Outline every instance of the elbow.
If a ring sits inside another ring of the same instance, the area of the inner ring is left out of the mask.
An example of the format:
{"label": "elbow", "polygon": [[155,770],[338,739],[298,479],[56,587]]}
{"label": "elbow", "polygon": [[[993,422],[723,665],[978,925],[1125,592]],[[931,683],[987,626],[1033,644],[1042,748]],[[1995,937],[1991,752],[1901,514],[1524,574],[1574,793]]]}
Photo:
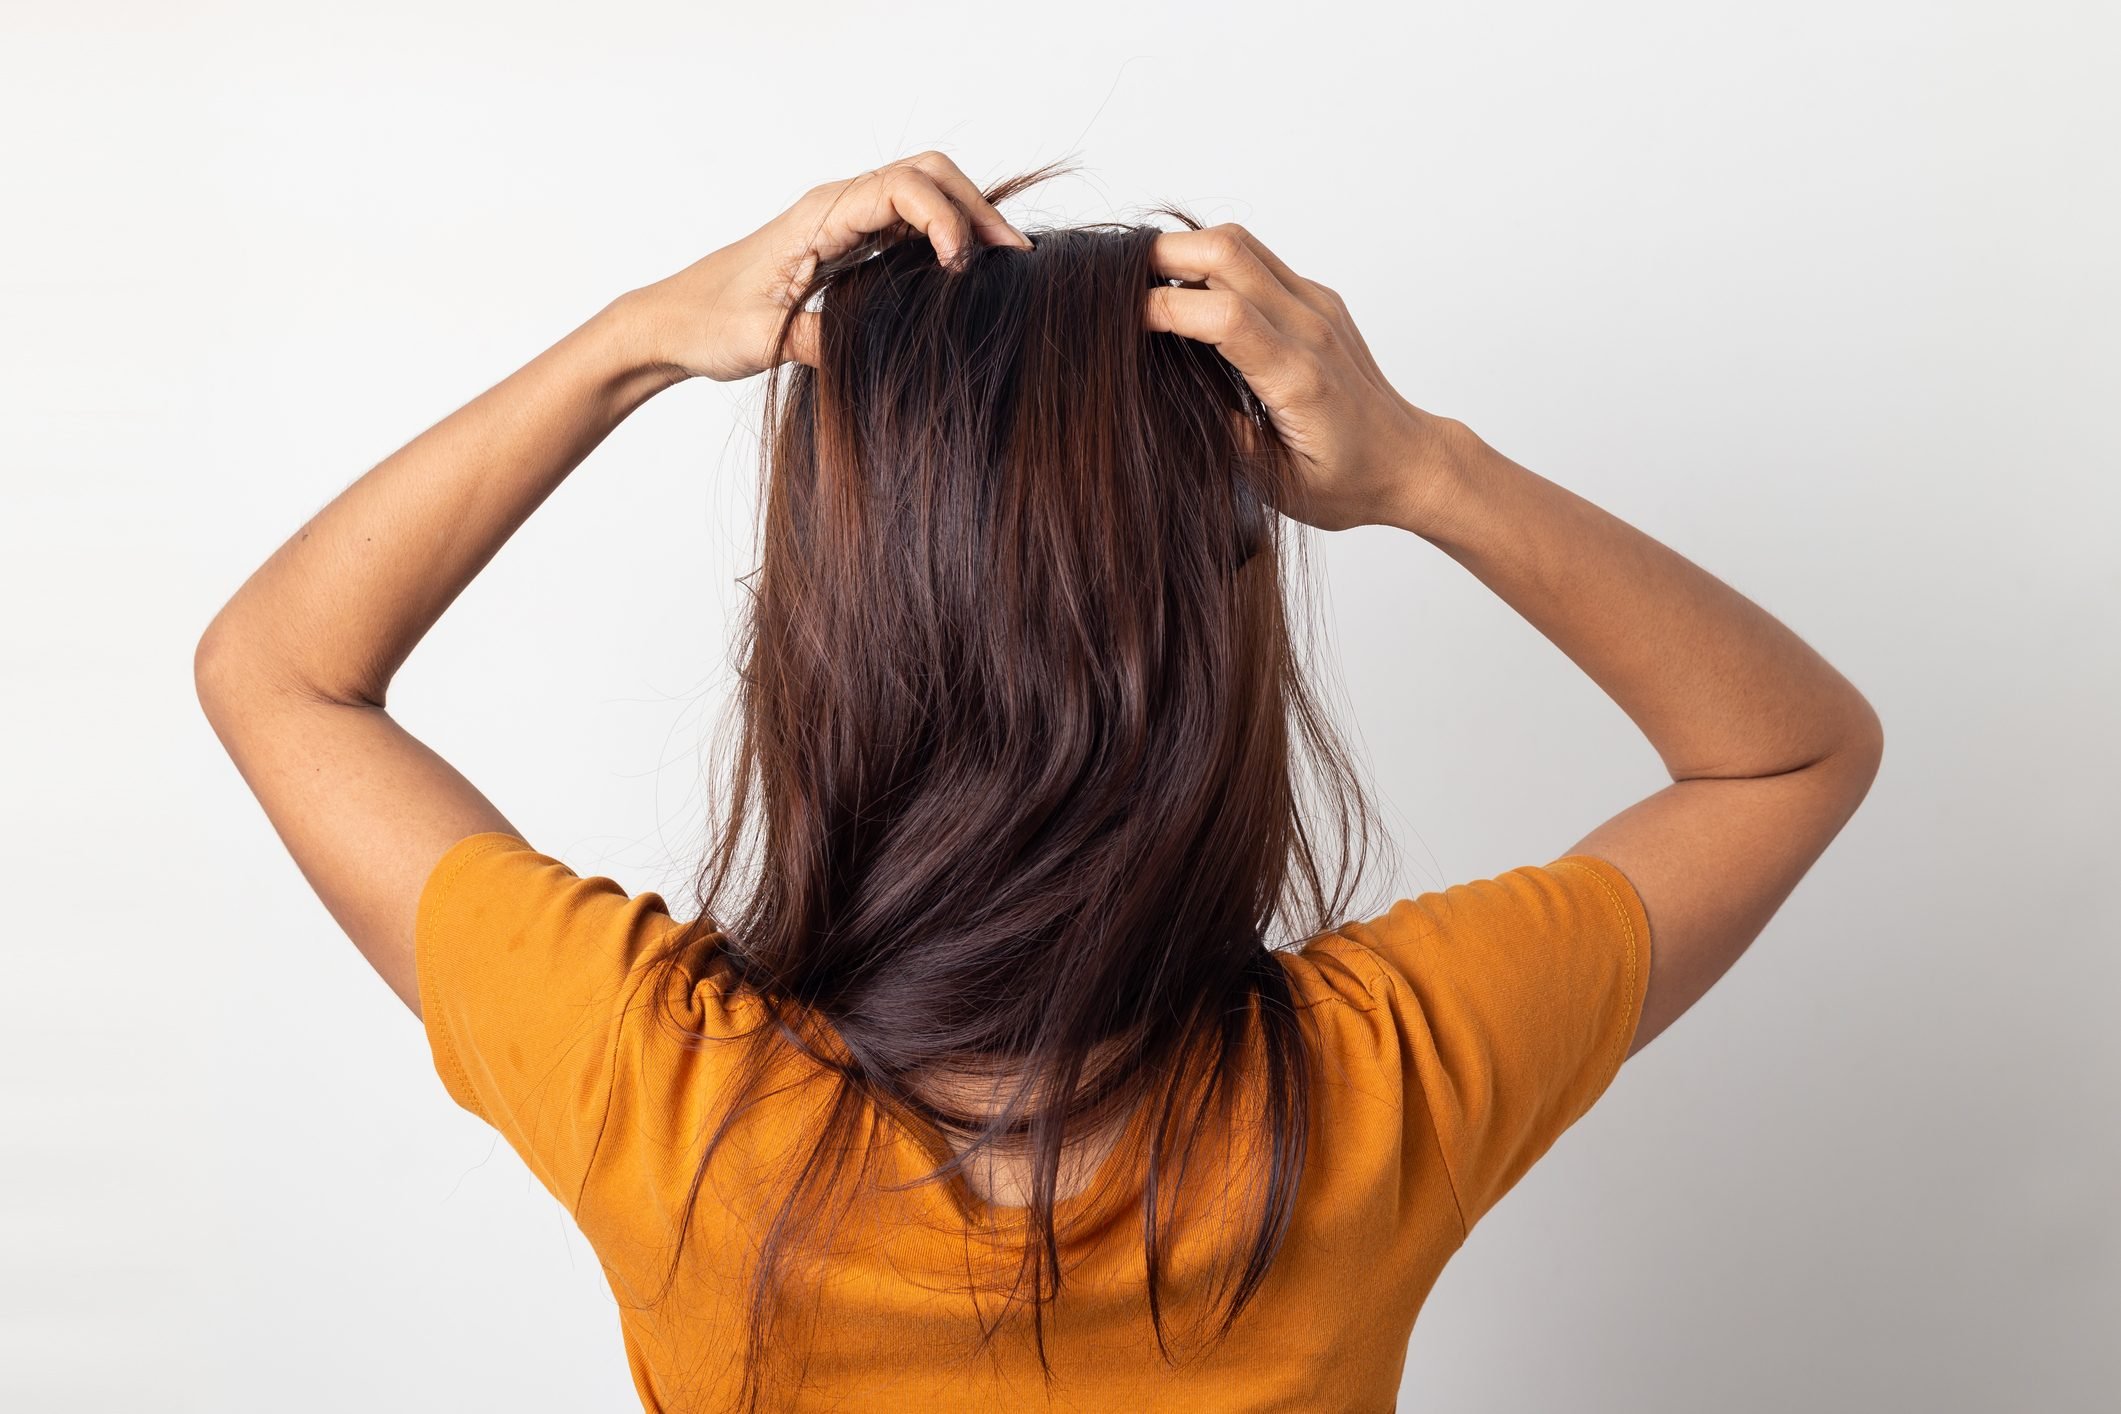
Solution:
{"label": "elbow", "polygon": [[1872,757],[1882,760],[1884,737],[1882,719],[1867,698],[1860,700],[1861,742]]}
{"label": "elbow", "polygon": [[1859,696],[1856,700],[1856,715],[1848,740],[1831,754],[1829,759],[1843,762],[1849,770],[1862,776],[1866,790],[1882,765],[1884,738],[1882,722],[1876,710],[1868,700]]}
{"label": "elbow", "polygon": [[328,689],[318,686],[318,680],[297,668],[286,653],[275,650],[271,638],[251,631],[230,629],[217,619],[202,635],[194,649],[193,676],[196,697],[210,720],[260,704],[279,705],[291,702],[384,709],[385,703],[382,690]]}
{"label": "elbow", "polygon": [[256,642],[228,629],[218,619],[207,627],[195,647],[193,658],[193,680],[196,697],[211,721],[227,713],[232,707],[260,696],[265,690],[280,688],[279,676],[270,668],[270,659],[258,651]]}
{"label": "elbow", "polygon": [[194,692],[201,707],[211,720],[222,702],[226,700],[235,671],[236,655],[224,632],[218,629],[218,620],[205,630],[195,647],[192,663]]}

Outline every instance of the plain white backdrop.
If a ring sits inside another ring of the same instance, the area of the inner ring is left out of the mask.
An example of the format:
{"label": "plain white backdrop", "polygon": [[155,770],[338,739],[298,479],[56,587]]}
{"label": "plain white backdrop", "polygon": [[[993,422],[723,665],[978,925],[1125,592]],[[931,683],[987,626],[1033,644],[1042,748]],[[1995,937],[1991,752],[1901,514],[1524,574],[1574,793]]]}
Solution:
{"label": "plain white backdrop", "polygon": [[[15,1410],[591,1410],[635,1405],[595,1255],[507,1147],[446,1099],[418,1028],[311,894],[196,708],[189,669],[197,636],[244,575],[349,481],[618,295],[747,233],[815,183],[937,146],[982,180],[1073,153],[1087,170],[1016,207],[1021,222],[1122,217],[1163,199],[1252,227],[1300,270],[1341,289],[1400,389],[1683,552],[1778,614],[1866,692],[1887,725],[1886,763],[1868,802],[1733,973],[1649,1050],[1477,1231],[1436,1288],[1411,1343],[1401,1409],[1432,1411],[2110,1410],[2121,1386],[2121,895],[2113,862],[2121,637],[2116,12],[2092,3],[934,5],[158,4],[35,7],[9,0],[0,55],[4,673],[6,973],[0,1043],[0,1404]],[[729,690],[728,633],[750,552],[756,387],[690,383],[651,401],[579,469],[450,611],[398,677],[392,710],[576,870],[680,895],[702,841],[702,761]],[[1405,850],[1377,898],[1545,861],[1664,780],[1653,752],[1598,688],[1464,571],[1415,537],[1374,527],[1315,540],[1336,691]]]}

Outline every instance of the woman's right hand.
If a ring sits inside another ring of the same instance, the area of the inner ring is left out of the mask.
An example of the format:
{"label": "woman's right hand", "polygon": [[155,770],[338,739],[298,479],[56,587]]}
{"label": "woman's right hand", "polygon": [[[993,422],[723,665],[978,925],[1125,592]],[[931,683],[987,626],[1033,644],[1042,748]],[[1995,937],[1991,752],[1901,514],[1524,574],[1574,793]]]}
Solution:
{"label": "woman's right hand", "polygon": [[1391,524],[1418,531],[1432,523],[1449,497],[1453,454],[1470,434],[1461,424],[1424,412],[1399,395],[1384,378],[1339,294],[1296,274],[1242,226],[1228,225],[1163,233],[1156,241],[1153,266],[1159,274],[1188,283],[1151,289],[1146,312],[1147,326],[1214,345],[1242,374],[1304,471],[1298,504],[1276,506],[1281,513],[1322,530],[1339,530],[1366,524]]}

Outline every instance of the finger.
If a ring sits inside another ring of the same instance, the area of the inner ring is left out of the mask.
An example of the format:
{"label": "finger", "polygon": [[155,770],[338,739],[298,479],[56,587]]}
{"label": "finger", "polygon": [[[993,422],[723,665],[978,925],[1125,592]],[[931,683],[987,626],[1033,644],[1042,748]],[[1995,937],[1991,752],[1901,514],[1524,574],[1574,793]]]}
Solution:
{"label": "finger", "polygon": [[969,219],[924,170],[903,165],[879,169],[860,179],[844,194],[847,205],[840,216],[855,237],[876,233],[901,220],[931,240],[941,262],[948,264],[972,243]]}
{"label": "finger", "polygon": [[777,302],[785,306],[796,302],[803,294],[814,275],[819,263],[818,253],[814,249],[805,253],[792,272],[787,283],[777,298]]}
{"label": "finger", "polygon": [[1292,333],[1317,314],[1259,255],[1241,227],[1226,225],[1203,229],[1159,233],[1152,249],[1152,268],[1162,276],[1206,284],[1206,288],[1228,290],[1256,306],[1276,327]]}
{"label": "finger", "polygon": [[1253,304],[1231,290],[1165,286],[1149,289],[1144,321],[1149,329],[1169,332],[1214,346],[1235,366],[1256,394],[1270,401],[1302,370],[1298,351]]}
{"label": "finger", "polygon": [[1316,302],[1308,298],[1310,292],[1318,288],[1315,283],[1297,274],[1255,234],[1241,225],[1232,222],[1227,228],[1245,242],[1255,256],[1288,290],[1316,306]]}
{"label": "finger", "polygon": [[977,185],[944,154],[931,151],[912,159],[912,163],[924,171],[968,214],[974,231],[989,244],[1014,244],[1029,249],[1033,243],[989,203]]}
{"label": "finger", "polygon": [[1328,321],[1333,321],[1342,313],[1335,293],[1316,282],[1298,274],[1291,268],[1249,229],[1235,223],[1229,223],[1224,227],[1245,243],[1257,259],[1293,294],[1310,310]]}
{"label": "finger", "polygon": [[815,367],[819,364],[819,314],[806,311],[797,314],[791,322],[782,351],[784,359]]}

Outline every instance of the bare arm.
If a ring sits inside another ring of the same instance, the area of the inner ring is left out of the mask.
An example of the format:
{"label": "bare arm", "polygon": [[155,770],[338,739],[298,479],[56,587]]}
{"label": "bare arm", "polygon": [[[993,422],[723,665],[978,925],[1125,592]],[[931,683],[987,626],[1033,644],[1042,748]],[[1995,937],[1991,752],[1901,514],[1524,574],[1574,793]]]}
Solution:
{"label": "bare arm", "polygon": [[[465,835],[517,830],[473,784],[396,722],[385,707],[390,680],[424,634],[523,522],[625,417],[662,389],[691,376],[738,379],[781,360],[775,338],[790,301],[789,279],[900,223],[927,235],[942,257],[973,242],[1025,242],[946,156],[931,152],[848,180],[819,185],[768,225],[665,279],[626,294],[357,479],[273,553],[235,593],[205,630],[193,659],[197,694],[210,723],[306,878],[364,956],[410,1008],[419,1011],[412,931],[420,888],[446,850]],[[789,350],[798,357],[815,336],[814,315],[799,315]]]}
{"label": "bare arm", "polygon": [[1769,612],[1650,536],[1497,452],[1457,423],[1437,427],[1441,479],[1391,521],[1431,541],[1481,580],[1597,682],[1641,729],[1661,757],[1672,782],[1599,826],[1567,852],[1607,858],[1635,884],[1651,917],[1653,963],[1634,1051],[1663,1031],[1733,965],[1860,805],[1881,763],[1882,729],[1874,709],[1852,684]]}
{"label": "bare arm", "polygon": [[631,303],[617,301],[356,480],[283,543],[219,611],[198,642],[194,668],[198,697],[210,723],[305,878],[366,959],[409,1007],[418,1012],[411,923],[420,887],[448,846],[470,833],[517,830],[472,783],[395,721],[385,703],[391,677],[433,623],[530,514],[619,421],[671,379],[648,360]]}
{"label": "bare arm", "polygon": [[1477,576],[1596,681],[1643,731],[1662,758],[1672,782],[1601,825],[1566,852],[1602,857],[1623,871],[1642,898],[1652,926],[1649,990],[1632,1049],[1638,1050],[1693,1004],[1734,964],[1861,803],[1881,763],[1883,730],[1872,707],[1846,679],[1765,610],[1644,533],[1496,452],[1462,424],[1417,409],[1384,379],[1340,295],[1293,272],[1247,230],[1229,225],[1159,238],[1158,271],[1193,287],[1159,287],[1148,295],[1147,324],[1215,344],[1243,374],[1304,468],[1304,483],[1279,510],[1324,530],[1389,523],[1427,538]]}

